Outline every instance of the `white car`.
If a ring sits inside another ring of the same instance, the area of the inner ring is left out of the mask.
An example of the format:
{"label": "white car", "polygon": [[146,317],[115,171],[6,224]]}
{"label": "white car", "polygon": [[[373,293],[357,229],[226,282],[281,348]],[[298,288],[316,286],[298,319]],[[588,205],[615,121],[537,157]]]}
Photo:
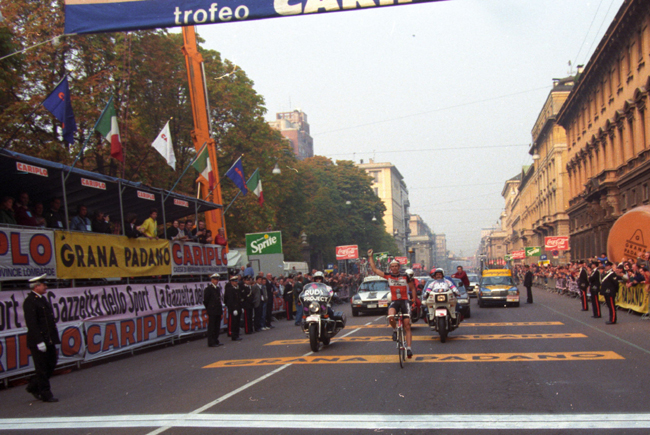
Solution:
{"label": "white car", "polygon": [[473,273],[469,273],[467,274],[469,281],[469,287],[467,288],[467,292],[470,296],[471,297],[476,298],[478,294],[479,284],[480,279],[478,275]]}
{"label": "white car", "polygon": [[356,293],[351,299],[352,312],[353,316],[358,316],[360,312],[364,313],[381,311],[382,312],[387,312],[390,301],[390,291],[387,280],[378,276],[367,276],[359,287]]}

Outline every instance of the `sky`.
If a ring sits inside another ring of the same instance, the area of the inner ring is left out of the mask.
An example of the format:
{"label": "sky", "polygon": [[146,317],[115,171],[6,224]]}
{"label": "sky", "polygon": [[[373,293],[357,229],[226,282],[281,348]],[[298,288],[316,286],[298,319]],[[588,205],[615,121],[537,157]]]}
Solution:
{"label": "sky", "polygon": [[234,23],[197,26],[197,33],[206,40],[204,47],[214,50],[244,70],[265,102],[267,120],[275,119],[275,113],[299,109],[306,113],[314,142],[314,153],[339,160],[390,162],[400,171],[409,190],[410,213],[420,215],[434,233],[446,233],[448,249],[456,255],[473,256],[479,244],[481,229],[496,226],[505,205],[501,194],[505,181],[521,172],[522,166],[530,164],[531,131],[552,86],[552,79],[569,76],[578,64],[587,63],[624,0],[451,0],[431,3]]}

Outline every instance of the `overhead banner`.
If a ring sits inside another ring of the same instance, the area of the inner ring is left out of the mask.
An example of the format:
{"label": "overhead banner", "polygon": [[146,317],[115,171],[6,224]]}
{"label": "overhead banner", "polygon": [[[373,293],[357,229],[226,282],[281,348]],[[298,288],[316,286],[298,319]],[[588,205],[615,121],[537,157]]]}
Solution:
{"label": "overhead banner", "polygon": [[132,239],[122,236],[115,236],[90,233],[55,231],[55,242],[57,266],[56,275],[62,279],[81,279],[169,275],[171,272],[171,258],[168,240]]}
{"label": "overhead banner", "polygon": [[550,251],[554,251],[569,250],[569,236],[550,236],[545,238],[545,250]]}
{"label": "overhead banner", "polygon": [[216,273],[227,273],[227,254],[221,245],[210,245],[195,243],[191,243],[174,241],[170,243],[170,249],[172,261],[172,275],[210,275]]}
{"label": "overhead banner", "polygon": [[342,11],[441,1],[441,0],[287,0],[229,0],[217,2],[213,0],[185,0],[181,2],[170,0],[65,0],[65,34],[95,33],[149,29],[244,21]]}
{"label": "overhead banner", "polygon": [[275,232],[270,232],[246,234],[246,248],[248,256],[254,255],[275,254],[282,254],[282,235],[280,231]]}
{"label": "overhead banner", "polygon": [[18,229],[2,228],[0,232],[0,281],[19,280],[27,280],[39,275],[46,274],[48,278],[56,278],[56,261],[54,253],[54,232],[45,230]]}
{"label": "overhead banner", "polygon": [[337,260],[341,260],[356,259],[359,257],[358,250],[358,245],[347,245],[343,246],[336,246],[336,256]]}

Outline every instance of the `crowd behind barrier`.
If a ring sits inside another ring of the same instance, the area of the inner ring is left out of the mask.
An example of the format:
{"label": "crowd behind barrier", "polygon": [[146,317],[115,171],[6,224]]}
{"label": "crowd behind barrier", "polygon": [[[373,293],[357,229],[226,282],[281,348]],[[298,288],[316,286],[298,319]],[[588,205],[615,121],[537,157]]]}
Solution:
{"label": "crowd behind barrier", "polygon": [[[619,288],[615,300],[615,304],[618,308],[641,314],[643,319],[647,319],[649,315],[650,297],[650,252],[645,252],[634,261],[627,260],[617,265],[622,272],[620,276]],[[531,270],[534,275],[534,285],[548,291],[575,298],[580,296],[577,280],[580,270],[580,266],[576,261],[565,265],[548,265],[542,266],[532,265]],[[525,271],[522,265],[514,265],[513,270],[514,277],[522,282]],[[608,260],[603,253],[600,257],[595,257],[596,261],[603,263]],[[599,302],[604,303],[604,296],[599,293]]]}

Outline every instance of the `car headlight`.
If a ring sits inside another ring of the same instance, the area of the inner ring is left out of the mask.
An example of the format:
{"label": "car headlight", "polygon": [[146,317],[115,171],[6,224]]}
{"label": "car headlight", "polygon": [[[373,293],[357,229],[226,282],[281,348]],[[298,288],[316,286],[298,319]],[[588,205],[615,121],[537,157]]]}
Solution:
{"label": "car headlight", "polygon": [[316,302],[311,302],[309,306],[309,309],[310,313],[319,313],[320,311],[320,305]]}
{"label": "car headlight", "polygon": [[467,300],[469,299],[463,298],[462,299],[458,299],[458,302],[462,304],[470,302]]}
{"label": "car headlight", "polygon": [[509,289],[508,293],[511,295],[517,295],[519,294],[519,290],[516,288],[511,288],[513,289]]}
{"label": "car headlight", "polygon": [[361,299],[359,295],[354,295],[356,296],[352,296],[354,297],[352,298],[354,302],[359,303],[361,302]]}

